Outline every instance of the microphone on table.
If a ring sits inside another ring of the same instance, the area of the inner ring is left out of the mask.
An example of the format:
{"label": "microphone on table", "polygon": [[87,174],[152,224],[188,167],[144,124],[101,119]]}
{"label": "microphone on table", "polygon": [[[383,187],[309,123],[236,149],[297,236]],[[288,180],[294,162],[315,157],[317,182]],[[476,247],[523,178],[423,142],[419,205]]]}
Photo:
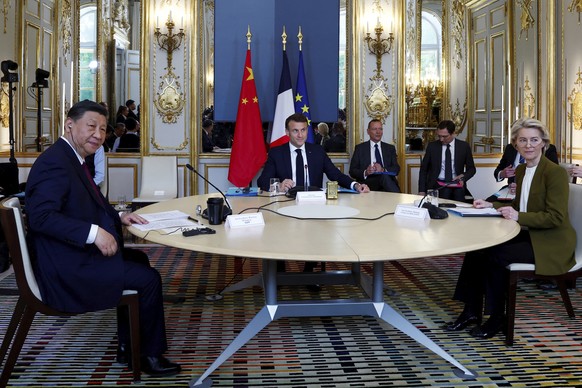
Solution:
{"label": "microphone on table", "polygon": [[308,181],[309,177],[308,172],[308,166],[306,163],[304,166],[304,178],[305,176],[304,183],[304,191],[309,191],[309,186]]}
{"label": "microphone on table", "polygon": [[[227,216],[232,214],[232,209],[225,195],[222,191],[206,178],[202,175],[195,169],[190,164],[186,164],[186,168],[195,173],[212,187],[220,193],[224,199],[225,203],[225,205],[223,205],[223,220],[227,220],[226,219]],[[208,218],[208,209],[205,209],[202,213],[202,217],[204,218]]]}
{"label": "microphone on table", "polygon": [[[444,219],[448,217],[448,213],[444,210],[436,206],[431,203],[425,201],[428,195],[428,189],[427,191],[419,203],[418,207],[422,207],[427,209],[429,213],[430,219]],[[450,182],[445,183],[444,185],[439,187],[435,189],[437,192],[444,188],[452,186],[464,181],[464,176],[460,176],[460,177]]]}

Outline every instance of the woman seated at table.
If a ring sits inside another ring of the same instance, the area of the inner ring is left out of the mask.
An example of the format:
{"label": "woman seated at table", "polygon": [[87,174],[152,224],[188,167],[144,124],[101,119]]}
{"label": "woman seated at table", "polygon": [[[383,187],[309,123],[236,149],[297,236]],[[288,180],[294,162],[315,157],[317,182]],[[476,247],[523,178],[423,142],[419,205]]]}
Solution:
{"label": "woman seated at table", "polygon": [[545,275],[556,275],[566,273],[575,263],[574,253],[576,242],[576,234],[569,220],[568,211],[569,181],[567,171],[544,157],[544,152],[549,143],[548,131],[542,123],[534,119],[518,119],[511,127],[511,142],[520,154],[524,156],[526,163],[516,167],[516,197],[510,205],[495,202],[491,203],[480,199],[474,201],[474,207],[479,208],[495,207],[505,219],[517,221],[521,227],[520,233],[511,240],[489,248],[467,253],[462,266],[453,298],[465,303],[464,309],[456,321],[444,325],[447,331],[459,331],[471,324],[481,324],[483,299],[485,295],[485,312],[490,318],[483,324],[472,329],[470,333],[473,337],[484,339],[493,337],[503,328],[505,321],[505,298],[507,279],[506,266],[512,263],[535,263],[537,273]]}

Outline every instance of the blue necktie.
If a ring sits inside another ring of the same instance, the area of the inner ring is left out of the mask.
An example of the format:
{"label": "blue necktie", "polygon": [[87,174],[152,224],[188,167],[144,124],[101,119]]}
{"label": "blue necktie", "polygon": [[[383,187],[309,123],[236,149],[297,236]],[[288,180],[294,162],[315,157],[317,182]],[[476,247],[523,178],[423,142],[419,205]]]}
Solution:
{"label": "blue necktie", "polygon": [[445,176],[444,178],[445,182],[452,182],[452,157],[450,149],[450,144],[447,144],[447,147],[445,153]]}
{"label": "blue necktie", "polygon": [[521,164],[525,163],[525,160],[523,156],[521,155],[520,154],[519,163]]}
{"label": "blue necktie", "polygon": [[383,168],[383,165],[380,151],[377,144],[374,145],[375,149],[375,155],[376,163],[380,164]]}
{"label": "blue necktie", "polygon": [[304,164],[301,149],[296,149],[295,152],[297,153],[296,160],[296,186],[298,186],[302,187],[305,185],[304,170]]}

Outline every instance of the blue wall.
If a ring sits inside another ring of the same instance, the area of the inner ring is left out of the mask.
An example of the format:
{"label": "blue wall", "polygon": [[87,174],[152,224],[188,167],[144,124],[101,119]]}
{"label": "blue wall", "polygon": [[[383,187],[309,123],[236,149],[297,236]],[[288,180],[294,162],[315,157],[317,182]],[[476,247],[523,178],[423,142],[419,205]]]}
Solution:
{"label": "blue wall", "polygon": [[282,63],[282,48],[281,37],[283,25],[285,25],[287,36],[287,51],[293,88],[295,92],[299,52],[297,36],[299,25],[301,25],[303,37],[303,54],[311,111],[311,118],[315,121],[336,121],[338,109],[339,28],[339,0],[295,0],[291,1],[271,0],[215,0],[215,110],[214,117],[216,121],[235,121],[237,110],[247,45],[246,40],[247,26],[250,25],[252,36],[251,50],[252,54],[252,63],[260,106],[262,121],[273,121]]}

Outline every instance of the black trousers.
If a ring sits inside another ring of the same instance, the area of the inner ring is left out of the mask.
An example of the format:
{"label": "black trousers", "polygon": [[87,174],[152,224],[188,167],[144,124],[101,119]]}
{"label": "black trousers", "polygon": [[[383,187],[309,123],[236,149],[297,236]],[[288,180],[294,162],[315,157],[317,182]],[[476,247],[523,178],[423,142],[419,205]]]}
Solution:
{"label": "black trousers", "polygon": [[[167,343],[164,313],[161,276],[157,270],[151,267],[147,255],[142,251],[129,248],[123,248],[125,275],[124,289],[131,289],[139,292],[139,306],[141,350],[141,354],[145,356],[159,356],[167,351]],[[119,342],[128,344],[130,339],[129,332],[129,321],[127,307],[122,306],[117,309],[118,333]]]}
{"label": "black trousers", "polygon": [[534,263],[534,253],[528,230],[522,230],[516,237],[504,243],[485,249],[466,253],[462,266],[454,294],[454,299],[459,300],[474,309],[476,313],[480,313],[483,305],[483,299],[485,296],[485,314],[503,314],[505,310],[505,296],[507,288],[507,273],[506,266],[512,263]]}

